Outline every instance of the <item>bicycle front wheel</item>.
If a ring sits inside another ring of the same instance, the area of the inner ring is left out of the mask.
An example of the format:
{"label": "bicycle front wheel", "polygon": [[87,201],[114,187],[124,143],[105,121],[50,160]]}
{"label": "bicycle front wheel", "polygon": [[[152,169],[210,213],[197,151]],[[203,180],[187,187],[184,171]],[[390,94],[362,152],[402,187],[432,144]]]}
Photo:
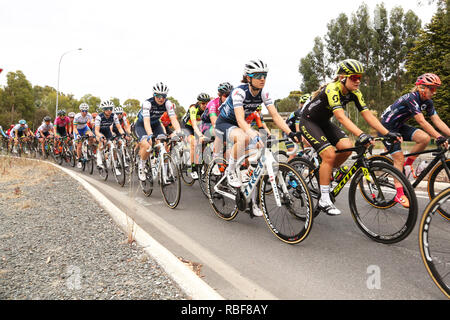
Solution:
{"label": "bicycle front wheel", "polygon": [[443,293],[450,299],[450,221],[441,215],[435,213],[443,211],[450,212],[450,188],[442,192],[429,203],[424,212],[419,227],[419,242],[420,252],[427,271],[434,282]]}
{"label": "bicycle front wheel", "polygon": [[[417,200],[414,190],[409,182],[406,178],[399,170],[384,162],[369,162],[368,169],[363,168],[358,170],[350,184],[349,193],[349,201],[351,213],[355,222],[363,233],[374,241],[386,244],[390,244],[398,242],[406,238],[412,231],[415,225],[417,218],[418,207]],[[404,207],[393,200],[396,194],[395,179],[402,185],[405,195],[409,201],[409,207]]]}
{"label": "bicycle front wheel", "polygon": [[[450,177],[447,172],[445,168],[443,163],[441,162],[433,168],[429,176],[428,185],[428,192],[430,199],[433,199],[440,193],[444,190],[450,188]],[[448,220],[450,220],[450,210],[445,210],[442,208],[438,211],[442,216]],[[446,159],[445,164],[447,168],[450,168],[450,159]]]}
{"label": "bicycle front wheel", "polygon": [[[282,241],[291,244],[296,244],[306,239],[311,230],[313,222],[313,210],[311,196],[307,185],[298,172],[292,167],[285,163],[274,163],[273,167],[275,179],[274,180],[275,188],[269,180],[269,176],[265,175],[260,184],[260,192],[259,190],[261,208],[267,225],[273,234]],[[265,192],[267,185],[271,185],[272,193]],[[279,199],[281,206],[277,204],[277,197]]]}
{"label": "bicycle front wheel", "polygon": [[163,159],[162,163],[160,165],[159,175],[160,187],[163,198],[167,206],[172,209],[176,208],[179,203],[181,195],[181,185],[180,174],[178,168],[176,164],[168,153],[165,153]]}

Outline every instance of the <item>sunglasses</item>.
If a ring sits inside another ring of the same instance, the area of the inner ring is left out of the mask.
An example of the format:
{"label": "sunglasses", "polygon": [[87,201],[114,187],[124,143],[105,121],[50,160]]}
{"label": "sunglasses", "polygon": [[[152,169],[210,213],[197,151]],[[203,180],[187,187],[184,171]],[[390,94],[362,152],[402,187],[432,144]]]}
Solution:
{"label": "sunglasses", "polygon": [[431,93],[435,93],[437,91],[437,87],[435,86],[427,86],[427,87],[430,91]]}
{"label": "sunglasses", "polygon": [[355,82],[362,79],[362,75],[351,75],[348,77],[351,81]]}
{"label": "sunglasses", "polygon": [[155,97],[160,99],[164,98],[164,99],[168,96],[165,94],[154,94]]}
{"label": "sunglasses", "polygon": [[261,72],[257,73],[249,74],[248,76],[252,78],[257,79],[259,80],[263,78],[266,79],[267,77],[267,72]]}
{"label": "sunglasses", "polygon": [[103,109],[105,111],[111,111],[114,109],[112,107],[108,107]]}

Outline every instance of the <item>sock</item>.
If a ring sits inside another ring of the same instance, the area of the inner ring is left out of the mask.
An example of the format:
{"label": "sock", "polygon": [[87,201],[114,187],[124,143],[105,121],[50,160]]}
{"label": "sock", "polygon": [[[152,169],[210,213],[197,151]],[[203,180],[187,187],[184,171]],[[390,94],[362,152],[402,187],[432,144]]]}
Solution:
{"label": "sock", "polygon": [[320,185],[321,195],[321,196],[320,200],[323,202],[331,202],[329,195],[330,190],[329,185]]}
{"label": "sock", "polygon": [[405,162],[404,165],[405,166],[412,165],[414,161],[415,161],[417,157],[408,157]]}
{"label": "sock", "polygon": [[403,187],[399,187],[395,189],[397,190],[397,196],[400,197],[405,194],[404,193]]}
{"label": "sock", "polygon": [[228,165],[229,170],[234,171],[235,171],[236,165],[236,160],[231,156],[230,156],[229,160],[228,164],[229,162],[229,167]]}

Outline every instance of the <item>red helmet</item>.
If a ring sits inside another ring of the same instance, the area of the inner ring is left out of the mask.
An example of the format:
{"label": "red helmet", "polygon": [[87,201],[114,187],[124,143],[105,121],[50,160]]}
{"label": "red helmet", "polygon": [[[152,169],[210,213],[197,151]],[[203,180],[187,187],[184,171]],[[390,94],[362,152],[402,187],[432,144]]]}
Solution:
{"label": "red helmet", "polygon": [[441,81],[439,77],[436,75],[432,73],[427,73],[418,77],[417,82],[416,80],[416,85],[436,86],[440,86],[441,85]]}

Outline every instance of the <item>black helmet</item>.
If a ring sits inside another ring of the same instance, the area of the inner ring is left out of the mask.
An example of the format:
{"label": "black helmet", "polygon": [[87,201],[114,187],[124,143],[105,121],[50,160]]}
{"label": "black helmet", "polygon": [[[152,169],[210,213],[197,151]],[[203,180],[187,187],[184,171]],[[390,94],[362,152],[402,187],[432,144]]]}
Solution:
{"label": "black helmet", "polygon": [[358,61],[353,59],[347,59],[339,63],[336,73],[338,75],[362,75],[364,72],[364,68],[361,62]]}
{"label": "black helmet", "polygon": [[218,92],[221,94],[228,94],[233,90],[233,86],[228,82],[224,82],[220,84],[219,84],[218,88]]}
{"label": "black helmet", "polygon": [[43,119],[44,122],[51,121],[51,117],[49,116],[45,116]]}
{"label": "black helmet", "polygon": [[211,100],[209,94],[205,93],[200,93],[197,98],[197,101],[202,102],[209,102]]}
{"label": "black helmet", "polygon": [[64,110],[59,110],[58,112],[58,116],[62,116],[66,115],[66,111]]}

